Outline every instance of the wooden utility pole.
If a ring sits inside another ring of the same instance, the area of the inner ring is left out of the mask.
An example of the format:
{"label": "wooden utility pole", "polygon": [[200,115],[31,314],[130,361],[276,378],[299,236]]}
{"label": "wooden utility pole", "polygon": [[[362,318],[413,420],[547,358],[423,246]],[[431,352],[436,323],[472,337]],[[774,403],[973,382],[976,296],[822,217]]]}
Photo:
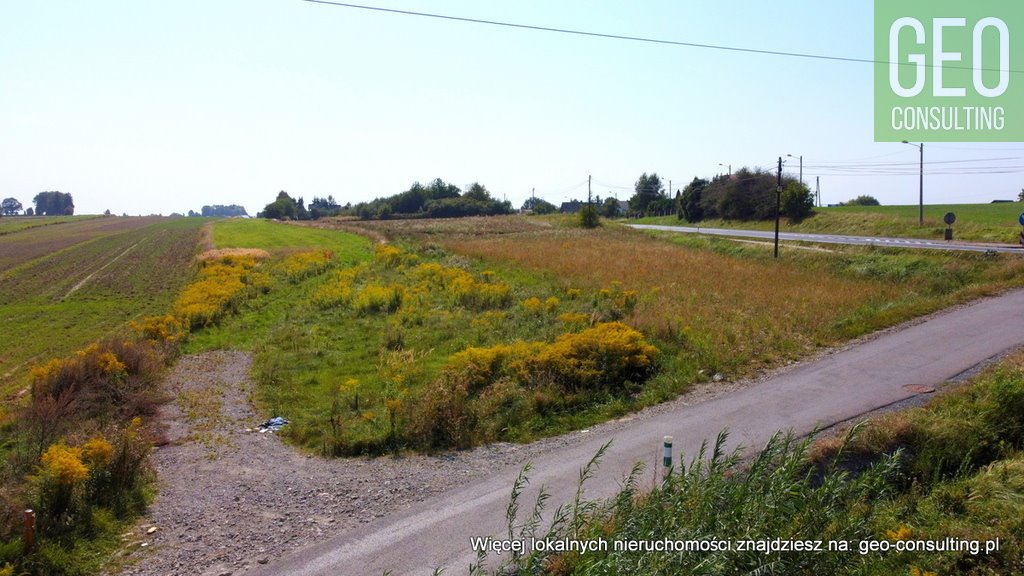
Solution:
{"label": "wooden utility pole", "polygon": [[774,254],[774,258],[778,258],[779,252],[779,229],[780,219],[781,197],[781,193],[783,189],[782,180],[782,157],[780,156],[778,160],[777,192],[775,216]]}
{"label": "wooden utility pole", "polygon": [[821,208],[820,189],[820,176],[816,177],[816,194],[815,192],[817,206]]}

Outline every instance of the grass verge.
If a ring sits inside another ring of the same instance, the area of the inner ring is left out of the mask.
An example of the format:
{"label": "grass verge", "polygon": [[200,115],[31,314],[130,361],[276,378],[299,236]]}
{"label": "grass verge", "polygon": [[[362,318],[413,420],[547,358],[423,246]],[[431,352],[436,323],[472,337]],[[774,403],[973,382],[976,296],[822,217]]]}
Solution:
{"label": "grass verge", "polygon": [[[750,461],[741,464],[740,453],[724,454],[724,434],[648,493],[639,489],[640,464],[625,481],[619,494],[605,501],[576,500],[556,510],[550,529],[515,514],[524,476],[513,486],[508,537],[524,540],[604,542],[608,550],[555,552],[528,549],[492,571],[482,567],[485,554],[472,573],[591,574],[828,574],[977,575],[1016,574],[1024,570],[1024,384],[1024,353],[1017,353],[998,366],[922,408],[888,415],[860,425],[847,435],[815,446],[808,459],[809,442],[778,436]],[[822,551],[772,549],[780,542],[821,543]],[[597,463],[593,461],[581,472],[581,486]],[[529,517],[536,518],[546,502],[541,497]],[[615,547],[615,543],[639,543],[643,548]],[[660,543],[663,549],[647,549]]]}
{"label": "grass verge", "polygon": [[[919,224],[919,206],[851,206],[816,208],[814,215],[798,223],[783,219],[782,231],[792,232],[943,239],[946,226],[942,217],[951,211],[958,217],[953,226],[955,239],[967,241],[1018,244],[1020,229],[1018,218],[1024,210],[1024,204],[1013,202],[993,204],[932,205],[924,206],[924,224]],[[699,222],[700,227],[770,230],[775,226],[773,221],[747,222],[716,220]],[[674,216],[645,218],[634,222],[651,224],[691,226]]]}

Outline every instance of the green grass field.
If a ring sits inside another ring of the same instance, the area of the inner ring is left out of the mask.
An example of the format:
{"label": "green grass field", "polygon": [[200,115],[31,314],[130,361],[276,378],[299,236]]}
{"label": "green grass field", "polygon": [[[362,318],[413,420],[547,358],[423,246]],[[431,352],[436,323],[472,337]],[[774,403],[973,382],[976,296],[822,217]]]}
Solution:
{"label": "green grass field", "polygon": [[[738,376],[805,356],[815,350],[949,305],[1020,284],[1024,264],[1017,258],[850,248],[827,253],[788,251],[783,262],[775,262],[763,247],[697,238],[659,238],[610,226],[590,232],[542,219],[514,217],[435,221],[343,223],[347,231],[363,226],[404,248],[403,256],[372,256],[370,241],[319,221],[315,227],[246,220],[219,221],[212,230],[217,247],[266,248],[277,254],[268,265],[306,248],[330,247],[338,256],[332,270],[296,282],[276,281],[266,294],[244,304],[239,313],[193,335],[187,349],[238,348],[255,351],[260,407],[266,416],[283,415],[294,422],[283,434],[301,446],[329,453],[378,452],[393,444],[395,428],[414,425],[415,408],[427,405],[425,394],[457,353],[468,348],[485,350],[515,342],[551,342],[564,332],[580,331],[558,318],[619,318],[638,328],[662,350],[659,373],[628,395],[579,396],[504,388],[469,400],[471,412],[505,424],[483,432],[475,441],[525,440],[593,424],[669,398],[717,372]],[[508,285],[509,299],[493,307],[479,309],[453,299],[448,286],[426,290],[416,268],[427,263],[460,270],[475,282]],[[361,292],[372,287],[403,291],[403,302],[391,311],[368,311],[356,303]],[[345,304],[317,305],[317,297],[356,264],[359,268],[345,284],[352,290]],[[627,310],[611,311],[609,303],[628,292],[635,301]],[[397,389],[406,404],[392,425],[390,417]],[[750,290],[757,285],[772,285],[773,291]]]}
{"label": "green grass field", "polygon": [[216,222],[213,228],[213,243],[216,248],[259,248],[268,250],[316,248],[330,250],[340,254],[346,254],[356,249],[354,245],[363,243],[354,239],[352,235],[305,226],[261,219],[231,219]]}
{"label": "green grass field", "polygon": [[[179,290],[189,281],[204,219],[126,218],[77,219],[60,224],[23,229],[0,237],[0,254],[5,254],[7,267],[0,272],[0,311],[5,333],[18,336],[0,339],[0,398],[5,398],[26,384],[30,365],[68,354],[122,327],[140,316],[166,314]],[[42,247],[48,247],[48,251],[40,254]]]}
{"label": "green grass field", "polygon": [[[994,204],[924,205],[924,226],[919,225],[918,206],[884,206],[870,207],[852,206],[817,208],[814,215],[799,223],[793,223],[783,220],[782,230],[794,232],[822,233],[942,239],[946,227],[942,217],[949,212],[953,212],[957,219],[953,226],[955,240],[1017,244],[1021,227],[1017,219],[1024,211],[1024,204],[1015,202]],[[701,221],[700,226],[712,227],[767,230],[773,229],[774,221],[743,222],[716,220]],[[689,225],[674,216],[646,218],[634,222],[670,225]]]}

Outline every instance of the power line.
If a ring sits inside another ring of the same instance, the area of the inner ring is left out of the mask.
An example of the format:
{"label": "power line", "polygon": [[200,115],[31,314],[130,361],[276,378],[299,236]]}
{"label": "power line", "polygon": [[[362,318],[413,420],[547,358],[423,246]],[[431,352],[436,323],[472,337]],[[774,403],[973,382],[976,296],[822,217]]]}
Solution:
{"label": "power line", "polygon": [[[324,0],[301,0],[310,3],[355,9],[423,17],[477,24],[555,33],[665,45],[777,56],[843,62],[891,65],[895,63],[882,60],[760,49],[661,39],[559,28],[481,19],[379,7],[354,4]],[[964,66],[944,66],[948,69],[973,70],[973,68]],[[913,62],[895,62],[901,66],[917,66]],[[1011,73],[1024,73],[1024,70],[1007,70]],[[982,69],[982,71],[1002,71],[998,69]]]}

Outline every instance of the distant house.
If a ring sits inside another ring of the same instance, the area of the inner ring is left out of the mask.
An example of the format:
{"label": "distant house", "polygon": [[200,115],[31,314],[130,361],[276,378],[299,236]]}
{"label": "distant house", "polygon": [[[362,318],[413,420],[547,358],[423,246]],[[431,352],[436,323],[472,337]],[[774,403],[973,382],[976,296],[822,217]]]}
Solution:
{"label": "distant house", "polygon": [[575,214],[579,212],[586,203],[576,200],[571,201],[562,203],[559,209],[559,212],[565,214]]}

